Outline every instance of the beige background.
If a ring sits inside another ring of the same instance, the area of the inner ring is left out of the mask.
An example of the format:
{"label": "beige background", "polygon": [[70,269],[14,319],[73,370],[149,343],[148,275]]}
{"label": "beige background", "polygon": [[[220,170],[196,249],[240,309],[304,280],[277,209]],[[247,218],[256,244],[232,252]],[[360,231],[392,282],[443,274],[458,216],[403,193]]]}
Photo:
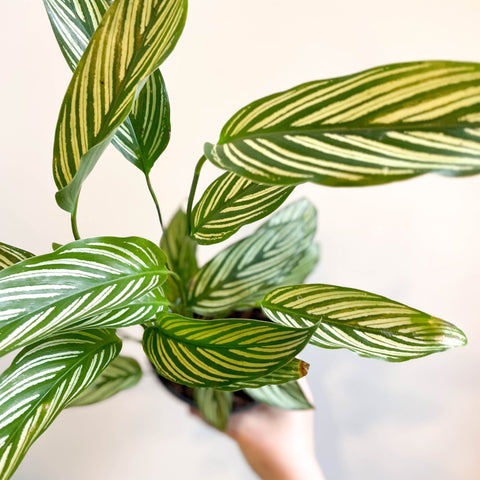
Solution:
{"label": "beige background", "polygon": [[[295,196],[308,195],[318,207],[322,263],[310,280],[361,288],[379,293],[452,321],[465,330],[470,340],[468,347],[400,365],[362,359],[346,351],[308,350],[303,356],[313,364],[309,378],[316,395],[318,454],[329,480],[398,480],[402,479],[471,480],[479,478],[480,329],[478,316],[480,311],[480,178],[456,179],[428,176],[394,185],[359,189],[334,189],[317,186],[298,187]],[[186,200],[193,168],[205,141],[215,141],[222,125],[237,109],[259,97],[310,80],[351,73],[380,64],[421,59],[480,60],[478,23],[480,16],[480,2],[472,0],[404,0],[400,3],[382,0],[347,1],[287,0],[192,0],[185,33],[163,69],[172,105],[172,141],[152,175],[166,219]],[[66,411],[32,448],[14,480],[54,480],[204,479],[253,479],[232,443],[187,416],[185,407],[162,392],[149,372],[138,387],[98,406]],[[0,200],[1,240],[40,254],[49,251],[51,242],[71,241],[68,216],[56,207],[51,172],[51,153],[56,115],[71,74],[57,49],[41,0],[2,1],[1,54]],[[83,236],[136,234],[156,240],[160,234],[141,174],[112,148],[105,154],[83,189],[79,212],[79,227]],[[202,248],[202,259],[208,259],[216,248]],[[128,350],[141,359],[141,352],[131,344]]]}

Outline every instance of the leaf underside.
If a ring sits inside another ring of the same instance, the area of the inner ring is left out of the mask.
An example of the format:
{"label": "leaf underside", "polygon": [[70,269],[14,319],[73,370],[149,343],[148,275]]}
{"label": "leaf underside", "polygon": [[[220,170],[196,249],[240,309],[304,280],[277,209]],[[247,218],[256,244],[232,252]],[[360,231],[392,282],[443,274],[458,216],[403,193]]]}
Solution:
{"label": "leaf underside", "polygon": [[292,410],[299,410],[312,409],[313,405],[308,400],[305,396],[299,384],[295,380],[281,385],[268,385],[258,388],[246,389],[246,392],[257,401],[274,407]]}
{"label": "leaf underside", "polygon": [[311,247],[316,228],[316,210],[308,200],[301,199],[276,213],[252,235],[226,248],[200,269],[192,280],[189,298],[189,302],[195,313],[206,316],[216,316],[256,305],[266,292],[279,285],[283,285],[284,281],[304,258]]}

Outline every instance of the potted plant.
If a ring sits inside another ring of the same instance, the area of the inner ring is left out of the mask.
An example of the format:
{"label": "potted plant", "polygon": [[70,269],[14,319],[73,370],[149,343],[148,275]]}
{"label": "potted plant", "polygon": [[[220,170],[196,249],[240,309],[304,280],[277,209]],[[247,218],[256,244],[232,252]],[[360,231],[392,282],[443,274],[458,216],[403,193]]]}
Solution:
{"label": "potted plant", "polygon": [[[76,215],[81,186],[110,141],[144,174],[162,224],[161,212],[148,176],[156,160],[167,146],[170,130],[168,97],[158,66],[172,50],[183,28],[187,6],[185,0],[85,0],[81,2],[44,0],[54,31],[65,58],[75,72],[60,109],[54,144],[54,177],[58,188],[57,205],[70,213],[74,242],[54,246],[54,251],[36,256],[16,246],[1,244],[0,301],[0,342],[2,354],[21,349],[0,380],[0,402],[3,421],[0,427],[0,479],[10,478],[31,444],[65,407],[99,401],[135,384],[141,373],[137,362],[120,354],[121,340],[115,330],[134,325],[144,325],[143,349],[161,376],[194,389],[196,402],[208,421],[223,429],[232,405],[232,391],[245,389],[257,400],[288,408],[309,408],[296,381],[307,373],[307,364],[297,357],[308,343],[326,348],[346,348],[360,355],[392,361],[409,360],[465,344],[465,335],[454,325],[378,295],[346,287],[303,283],[319,257],[315,240],[316,211],[306,199],[279,209],[295,187],[305,181],[331,186],[366,186],[398,181],[431,172],[455,176],[477,174],[480,170],[477,91],[480,83],[479,64],[452,62],[416,62],[375,68],[344,77],[307,83],[253,102],[228,119],[216,144],[208,143],[196,167],[186,212],[179,211],[165,229],[159,246],[140,237],[110,237],[80,238]],[[223,242],[245,225],[271,215],[252,235],[228,246],[200,268],[196,260],[196,245]],[[202,166],[208,161],[225,170],[195,202],[196,187]],[[256,318],[260,310],[269,322]]]}

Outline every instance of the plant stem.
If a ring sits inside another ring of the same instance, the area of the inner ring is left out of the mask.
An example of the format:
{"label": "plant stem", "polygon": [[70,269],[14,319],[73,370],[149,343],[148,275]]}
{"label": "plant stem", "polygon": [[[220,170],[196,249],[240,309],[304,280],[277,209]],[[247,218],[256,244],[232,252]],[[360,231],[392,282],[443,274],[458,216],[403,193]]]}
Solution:
{"label": "plant stem", "polygon": [[77,220],[76,215],[77,217],[78,198],[72,213],[71,214],[71,226],[73,235],[75,240],[79,240],[80,238],[79,232],[78,231]]}
{"label": "plant stem", "polygon": [[207,159],[204,154],[199,160],[196,165],[189,195],[187,209],[187,217],[188,231],[190,235],[191,229],[191,214],[193,203],[198,182],[201,169],[203,165]]}
{"label": "plant stem", "polygon": [[162,230],[164,229],[163,224],[161,213],[159,205],[158,200],[152,186],[149,175],[148,173],[145,173],[145,177],[148,189],[155,205],[158,217]]}

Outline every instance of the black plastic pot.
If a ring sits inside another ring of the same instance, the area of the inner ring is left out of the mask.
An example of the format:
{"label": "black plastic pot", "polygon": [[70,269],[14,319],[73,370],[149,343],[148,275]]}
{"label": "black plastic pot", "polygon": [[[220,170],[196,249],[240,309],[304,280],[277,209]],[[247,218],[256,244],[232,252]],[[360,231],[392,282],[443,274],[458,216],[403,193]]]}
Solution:
{"label": "black plastic pot", "polygon": [[[192,388],[173,382],[162,376],[155,370],[158,379],[169,392],[177,398],[191,406],[195,406],[195,402],[193,396],[193,392]],[[243,390],[233,392],[233,407],[232,412],[238,412],[253,407],[257,402]]]}

